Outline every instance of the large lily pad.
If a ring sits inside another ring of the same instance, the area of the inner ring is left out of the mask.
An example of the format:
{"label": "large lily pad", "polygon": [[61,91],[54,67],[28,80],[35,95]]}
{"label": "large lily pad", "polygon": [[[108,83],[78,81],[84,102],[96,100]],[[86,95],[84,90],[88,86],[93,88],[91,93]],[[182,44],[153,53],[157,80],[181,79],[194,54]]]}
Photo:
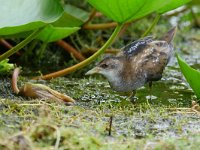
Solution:
{"label": "large lily pad", "polygon": [[171,0],[164,0],[166,1],[160,0],[88,0],[89,3],[94,7],[105,15],[117,22],[122,23],[129,21],[134,20],[149,14],[155,11],[169,3],[170,3]]}
{"label": "large lily pad", "polygon": [[64,38],[75,32],[81,28],[77,27],[54,27],[51,25],[50,25],[46,27],[36,38],[41,40],[45,42],[51,42],[59,40]]}
{"label": "large lily pad", "polygon": [[166,12],[177,8],[191,1],[192,0],[171,0],[171,2],[167,4],[163,7],[158,10],[158,13],[162,14]]}
{"label": "large lily pad", "polygon": [[76,27],[80,26],[86,22],[89,17],[89,13],[81,9],[71,5],[65,5],[64,8],[64,12],[61,18],[52,24],[55,26],[64,27]]}
{"label": "large lily pad", "polygon": [[55,21],[61,17],[63,12],[63,9],[58,0],[0,0],[0,20],[1,18],[0,25],[0,35],[4,35],[13,34],[25,31],[33,30],[34,29],[42,26],[46,24],[47,23],[51,23]]}
{"label": "large lily pad", "polygon": [[182,73],[186,79],[190,86],[193,90],[197,97],[200,98],[200,81],[199,83],[200,77],[200,71],[196,70],[191,67],[177,54],[176,55],[178,62],[179,65]]}

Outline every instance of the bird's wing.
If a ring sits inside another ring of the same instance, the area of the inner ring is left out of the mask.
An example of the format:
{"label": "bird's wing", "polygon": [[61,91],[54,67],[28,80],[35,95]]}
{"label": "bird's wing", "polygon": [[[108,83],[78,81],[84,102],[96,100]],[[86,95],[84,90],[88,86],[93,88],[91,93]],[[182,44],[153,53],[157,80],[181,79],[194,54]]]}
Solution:
{"label": "bird's wing", "polygon": [[142,53],[138,53],[138,54],[134,60],[137,68],[141,68],[146,72],[147,80],[151,81],[155,81],[160,79],[162,77],[162,73],[164,69],[168,62],[171,55],[171,50],[172,52],[173,47],[165,41],[153,41],[151,42],[146,44],[146,46],[143,50]]}
{"label": "bird's wing", "polygon": [[137,40],[129,44],[122,48],[122,52],[119,53],[119,55],[124,55],[129,57],[134,56],[142,51],[147,45],[149,43],[153,41],[153,37],[149,36],[146,37],[142,39]]}

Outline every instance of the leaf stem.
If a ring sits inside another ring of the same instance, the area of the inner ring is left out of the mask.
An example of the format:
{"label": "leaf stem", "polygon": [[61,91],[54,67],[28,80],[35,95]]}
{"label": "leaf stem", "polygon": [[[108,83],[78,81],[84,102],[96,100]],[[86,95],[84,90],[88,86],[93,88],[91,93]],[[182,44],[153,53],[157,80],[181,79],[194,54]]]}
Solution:
{"label": "leaf stem", "polygon": [[154,27],[158,22],[161,16],[162,15],[158,14],[157,15],[150,27],[146,30],[144,34],[141,36],[142,38],[148,35]]}
{"label": "leaf stem", "polygon": [[25,39],[14,47],[6,52],[4,54],[0,55],[0,61],[1,61],[7,58],[12,55],[18,51],[34,39],[43,29],[44,28],[40,28],[36,30],[32,33]]}
{"label": "leaf stem", "polygon": [[81,28],[88,30],[100,30],[101,28],[101,30],[109,28],[113,28],[117,26],[118,24],[115,22],[111,22],[109,23],[92,24],[87,24],[83,25],[83,27]]}
{"label": "leaf stem", "polygon": [[70,54],[72,54],[74,57],[80,61],[86,60],[85,59],[85,57],[77,50],[69,44],[63,40],[60,40],[55,43],[61,47]]}
{"label": "leaf stem", "polygon": [[85,60],[75,65],[65,69],[52,73],[39,77],[33,78],[36,79],[46,79],[44,80],[50,79],[68,74],[77,70],[84,67],[89,64],[93,61],[99,56],[104,53],[104,52],[112,43],[117,36],[123,26],[123,24],[118,24],[115,29],[111,36],[110,37],[107,41],[99,50],[100,51],[98,51],[91,56]]}

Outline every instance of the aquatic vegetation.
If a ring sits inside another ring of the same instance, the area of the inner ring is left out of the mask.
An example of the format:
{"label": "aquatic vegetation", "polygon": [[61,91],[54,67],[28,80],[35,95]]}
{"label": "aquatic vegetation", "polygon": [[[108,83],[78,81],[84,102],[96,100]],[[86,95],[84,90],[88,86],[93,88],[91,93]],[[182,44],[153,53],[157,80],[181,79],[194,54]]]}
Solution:
{"label": "aquatic vegetation", "polygon": [[200,81],[199,83],[200,75],[200,71],[194,69],[187,64],[178,54],[177,52],[176,55],[181,71],[186,79],[190,86],[193,90],[197,97],[200,98]]}

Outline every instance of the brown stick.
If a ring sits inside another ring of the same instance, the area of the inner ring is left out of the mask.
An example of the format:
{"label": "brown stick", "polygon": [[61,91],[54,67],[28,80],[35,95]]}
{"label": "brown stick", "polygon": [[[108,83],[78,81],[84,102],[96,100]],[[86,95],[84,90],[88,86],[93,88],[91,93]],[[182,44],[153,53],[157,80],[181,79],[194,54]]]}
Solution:
{"label": "brown stick", "polygon": [[0,41],[0,43],[4,46],[9,49],[13,48],[13,46],[5,40],[1,38]]}
{"label": "brown stick", "polygon": [[90,14],[90,15],[88,19],[84,24],[88,24],[95,16],[96,15],[96,11],[97,10],[93,9]]}
{"label": "brown stick", "polygon": [[83,27],[83,29],[92,30],[96,30],[103,29],[112,28],[117,26],[117,23],[115,22],[109,22],[111,23],[107,23],[95,24],[87,24],[83,25],[82,29]]}
{"label": "brown stick", "polygon": [[[1,44],[5,47],[9,49],[13,48],[13,47],[10,43],[5,40],[1,38],[0,39],[0,44]],[[20,53],[18,52],[15,53],[18,55],[20,55]]]}
{"label": "brown stick", "polygon": [[68,53],[73,54],[74,57],[80,61],[86,60],[85,59],[85,57],[79,52],[69,44],[63,40],[60,40],[56,42],[58,45],[68,52]]}
{"label": "brown stick", "polygon": [[122,29],[119,34],[119,37],[122,37],[128,27],[131,23],[129,22],[130,23],[126,23]]}
{"label": "brown stick", "polygon": [[109,127],[109,134],[107,135],[111,136],[112,126],[112,124],[113,116],[110,116]]}

